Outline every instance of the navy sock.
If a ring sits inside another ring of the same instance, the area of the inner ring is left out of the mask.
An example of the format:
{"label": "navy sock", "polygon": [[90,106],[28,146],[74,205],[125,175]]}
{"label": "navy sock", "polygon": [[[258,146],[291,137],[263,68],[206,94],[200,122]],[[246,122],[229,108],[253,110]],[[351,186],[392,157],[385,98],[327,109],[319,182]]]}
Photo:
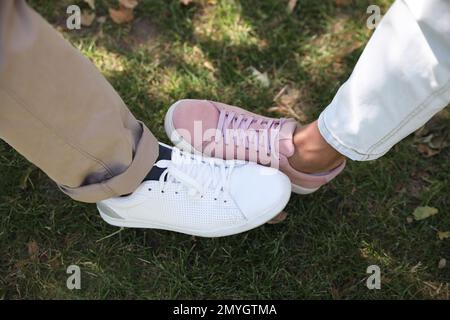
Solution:
{"label": "navy sock", "polygon": [[[143,181],[152,180],[158,180],[165,169],[157,167],[158,166],[153,166],[152,168]],[[172,151],[171,149],[159,144],[159,154],[157,159],[156,159],[155,163],[160,160],[170,160]]]}
{"label": "navy sock", "polygon": [[[143,181],[152,180],[158,180],[165,169],[159,168],[157,166],[153,166],[149,173],[146,176]],[[158,157],[155,162],[155,163],[160,160],[170,160],[172,151],[171,149],[166,147],[159,144],[159,153]],[[121,197],[125,197],[131,195],[129,194],[124,194],[126,195],[121,195]]]}

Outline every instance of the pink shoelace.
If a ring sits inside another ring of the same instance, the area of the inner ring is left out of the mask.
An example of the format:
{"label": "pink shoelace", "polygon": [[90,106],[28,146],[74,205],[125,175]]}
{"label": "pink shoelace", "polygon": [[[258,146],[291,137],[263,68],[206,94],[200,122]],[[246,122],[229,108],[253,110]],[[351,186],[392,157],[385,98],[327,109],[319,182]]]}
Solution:
{"label": "pink shoelace", "polygon": [[[268,156],[272,152],[279,137],[279,132],[286,119],[282,118],[277,120],[270,119],[270,120],[255,117],[222,110],[221,109],[217,128],[221,133],[221,138],[216,135],[215,140],[217,144],[223,137],[225,144],[230,144],[230,140],[237,146],[243,146],[248,149],[253,145],[257,151],[264,151]],[[254,123],[257,129],[249,128]]]}

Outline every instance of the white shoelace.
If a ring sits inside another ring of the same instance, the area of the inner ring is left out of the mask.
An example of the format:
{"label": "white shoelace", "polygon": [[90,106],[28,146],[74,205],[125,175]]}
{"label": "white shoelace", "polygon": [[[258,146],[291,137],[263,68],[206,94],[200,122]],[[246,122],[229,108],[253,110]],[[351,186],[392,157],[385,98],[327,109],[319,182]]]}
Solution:
{"label": "white shoelace", "polygon": [[198,194],[202,196],[211,188],[215,199],[219,198],[221,194],[228,193],[231,174],[237,161],[230,161],[216,160],[212,158],[204,158],[200,156],[184,152],[174,147],[172,153],[171,160],[159,160],[155,165],[160,168],[166,168],[160,177],[159,182],[162,193],[167,183],[178,183],[179,187],[187,187],[189,195],[194,196]]}

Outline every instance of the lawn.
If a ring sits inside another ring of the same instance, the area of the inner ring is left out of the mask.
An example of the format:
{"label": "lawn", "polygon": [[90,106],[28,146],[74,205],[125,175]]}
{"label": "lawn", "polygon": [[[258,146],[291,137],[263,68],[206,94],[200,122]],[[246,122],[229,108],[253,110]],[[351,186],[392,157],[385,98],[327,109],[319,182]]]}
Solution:
{"label": "lawn", "polygon": [[[345,172],[330,184],[309,196],[293,195],[286,209],[287,219],[277,224],[264,226],[246,233],[226,238],[206,239],[157,230],[119,229],[102,222],[94,205],[78,203],[60,193],[54,183],[4,142],[0,142],[0,299],[167,299],[171,298],[340,299],[450,299],[450,240],[443,232],[450,231],[449,201],[450,189],[450,148],[430,151],[423,139],[429,132],[448,140],[450,118],[447,110],[434,118],[427,128],[399,143],[384,158],[371,162],[350,162]],[[300,0],[292,13],[287,12],[287,0],[196,0],[185,6],[178,0],[142,0],[135,9],[133,22],[118,25],[108,17],[108,7],[117,7],[116,1],[96,1],[96,16],[103,17],[78,31],[65,29],[66,7],[74,1],[33,0],[29,3],[60,31],[100,69],[137,117],[145,122],[161,142],[169,142],[163,130],[164,113],[173,102],[182,98],[206,98],[242,106],[250,110],[272,116],[294,115],[304,123],[314,120],[330,101],[342,82],[347,78],[373,31],[366,27],[368,4],[378,4],[384,14],[392,1]],[[370,290],[366,287],[367,267],[374,264],[381,268],[381,290]],[[68,290],[66,268],[73,263],[81,268],[81,290]],[[438,214],[420,221],[413,219],[413,211],[420,206],[429,206],[439,209]],[[83,8],[89,8],[83,1],[76,2]]]}

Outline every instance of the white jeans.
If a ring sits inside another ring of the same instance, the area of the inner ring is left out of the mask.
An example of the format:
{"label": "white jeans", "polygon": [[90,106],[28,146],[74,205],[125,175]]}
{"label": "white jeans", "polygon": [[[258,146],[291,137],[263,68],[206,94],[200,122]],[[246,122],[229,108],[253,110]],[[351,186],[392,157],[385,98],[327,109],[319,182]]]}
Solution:
{"label": "white jeans", "polygon": [[358,61],[350,77],[340,88],[330,105],[323,111],[318,120],[320,132],[329,144],[348,158],[361,161],[375,159],[385,154],[392,146],[423,125],[435,114],[450,102],[450,0],[397,0],[392,6],[381,21]]}

